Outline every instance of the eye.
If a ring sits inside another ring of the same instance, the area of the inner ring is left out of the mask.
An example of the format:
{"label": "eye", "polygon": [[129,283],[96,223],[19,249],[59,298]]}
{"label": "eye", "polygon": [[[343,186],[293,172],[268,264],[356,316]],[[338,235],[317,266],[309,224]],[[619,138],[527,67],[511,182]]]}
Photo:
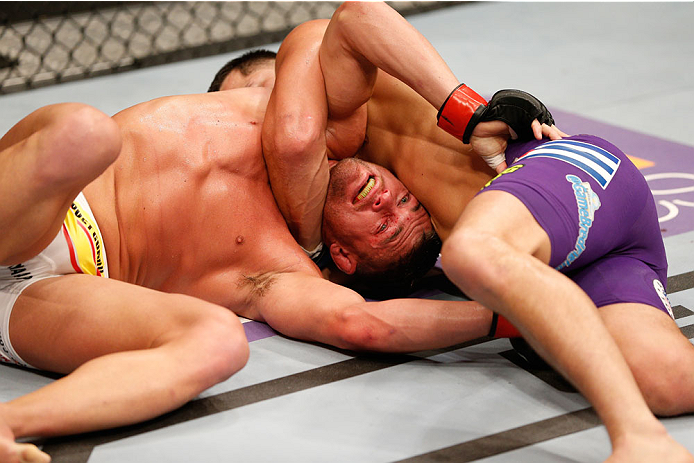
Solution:
{"label": "eye", "polygon": [[388,223],[384,222],[383,223],[379,225],[377,232],[378,233],[380,233],[386,230],[387,228],[387,224]]}
{"label": "eye", "polygon": [[409,200],[410,196],[411,195],[407,194],[400,200],[400,203],[403,204],[407,203]]}

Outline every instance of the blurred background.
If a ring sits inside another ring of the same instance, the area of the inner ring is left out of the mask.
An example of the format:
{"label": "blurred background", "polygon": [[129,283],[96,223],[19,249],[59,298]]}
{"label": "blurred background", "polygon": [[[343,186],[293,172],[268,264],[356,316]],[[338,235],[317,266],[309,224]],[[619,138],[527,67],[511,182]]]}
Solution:
{"label": "blurred background", "polygon": [[[79,79],[239,50],[282,40],[293,27],[307,20],[330,17],[340,2],[102,2],[2,2],[0,9],[0,93],[4,94]],[[461,2],[392,2],[392,6],[405,15],[451,6]]]}

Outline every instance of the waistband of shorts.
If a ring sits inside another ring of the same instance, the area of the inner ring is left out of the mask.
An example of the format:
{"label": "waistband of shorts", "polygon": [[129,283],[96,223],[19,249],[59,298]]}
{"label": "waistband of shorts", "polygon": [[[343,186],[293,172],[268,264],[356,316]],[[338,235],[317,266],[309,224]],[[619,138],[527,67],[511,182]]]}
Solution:
{"label": "waistband of shorts", "polygon": [[100,229],[92,211],[83,193],[81,192],[73,202],[66,215],[62,228],[62,232],[68,245],[71,263],[76,272],[99,276],[108,277],[108,264],[104,242]]}

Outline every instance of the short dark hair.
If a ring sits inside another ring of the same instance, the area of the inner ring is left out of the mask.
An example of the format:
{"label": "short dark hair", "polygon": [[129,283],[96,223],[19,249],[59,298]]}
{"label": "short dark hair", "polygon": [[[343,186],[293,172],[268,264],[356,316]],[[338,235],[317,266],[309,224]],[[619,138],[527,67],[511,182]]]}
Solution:
{"label": "short dark hair", "polygon": [[274,60],[276,57],[276,53],[265,49],[258,49],[247,52],[241,56],[234,59],[225,64],[216,74],[207,92],[212,92],[219,91],[223,82],[230,72],[237,68],[246,77],[258,63],[267,60]]}
{"label": "short dark hair", "polygon": [[411,294],[416,281],[421,278],[434,267],[440,254],[442,243],[435,231],[424,233],[421,241],[406,254],[385,269],[376,269],[363,265],[357,265],[357,269],[347,285],[367,298],[380,300],[405,297]]}

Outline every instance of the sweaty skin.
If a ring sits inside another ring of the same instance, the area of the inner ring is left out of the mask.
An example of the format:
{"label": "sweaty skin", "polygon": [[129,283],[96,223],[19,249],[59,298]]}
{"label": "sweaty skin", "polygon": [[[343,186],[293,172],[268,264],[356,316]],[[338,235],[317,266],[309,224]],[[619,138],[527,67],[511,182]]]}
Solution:
{"label": "sweaty skin", "polygon": [[[8,261],[38,255],[45,247],[44,238],[56,237],[71,201],[83,190],[99,225],[108,256],[110,279],[76,273],[39,280],[25,289],[12,306],[9,333],[17,357],[36,368],[67,374],[49,385],[0,406],[0,433],[5,428],[2,452],[12,437],[65,435],[132,424],[169,412],[238,371],[248,360],[248,347],[240,321],[231,312],[266,323],[288,336],[347,349],[404,352],[441,348],[486,335],[492,315],[474,302],[407,299],[369,302],[353,291],[325,280],[291,235],[270,188],[260,143],[269,89],[247,88],[232,91],[160,98],[128,109],[111,118],[83,104],[62,104],[41,108],[18,123],[1,141],[0,163],[13,169],[31,195],[25,202],[8,197],[7,220],[25,217],[21,207],[31,203],[39,213],[34,240],[28,240],[25,226],[8,229]],[[52,178],[51,199],[42,201],[46,188],[41,176]]]}
{"label": "sweaty skin", "polygon": [[470,145],[464,145],[435,125],[436,111],[432,106],[409,87],[393,77],[379,70],[372,98],[368,102],[368,124],[366,130],[366,140],[358,155],[361,159],[381,165],[394,173],[427,209],[436,230],[440,237],[445,240],[465,207],[476,193],[496,174],[472,149]]}
{"label": "sweaty skin", "polygon": [[[467,206],[460,216],[452,214],[455,225],[451,231],[451,219],[437,211],[433,199],[442,197],[436,171],[428,188],[415,185],[421,173],[436,164],[431,159],[455,150],[435,151],[418,137],[429,132],[418,125],[420,114],[408,107],[402,112],[387,104],[382,111],[405,114],[417,130],[398,129],[398,116],[393,116],[378,130],[369,129],[362,155],[377,157],[380,149],[389,149],[400,157],[406,149],[391,137],[395,133],[421,142],[417,152],[424,160],[411,157],[412,170],[397,165],[394,156],[378,162],[392,169],[431,212],[445,242],[442,251],[444,272],[465,292],[516,323],[531,345],[584,393],[605,423],[613,445],[613,453],[608,461],[692,461],[691,455],[671,438],[649,410],[623,356],[602,318],[613,311],[634,309],[637,304],[615,304],[599,312],[590,300],[575,284],[541,262],[538,253],[549,253],[548,237],[520,201],[504,201],[505,196],[484,193],[470,200],[465,193],[454,198],[453,207]],[[370,125],[376,123],[367,102],[379,94],[372,86],[378,80],[376,67],[383,69],[414,88],[434,108],[439,108],[457,82],[450,83],[450,71],[444,63],[437,67],[426,59],[438,54],[386,5],[356,2],[342,5],[333,16],[320,48],[320,65],[322,76],[312,76],[311,57],[291,62],[284,42],[277,56],[277,80],[267,114],[280,120],[295,116],[301,123],[309,120],[301,115],[308,103],[319,109],[325,108],[325,98],[330,116],[350,126],[351,133],[366,129],[366,120],[358,120],[361,109],[367,107]],[[325,155],[336,155],[330,140],[338,138],[329,125],[317,126],[318,135],[323,128],[327,134],[304,139],[306,147],[293,153],[283,148],[282,137],[294,143],[293,133],[276,131],[268,145],[284,163],[272,161],[280,167],[278,177],[270,172],[271,180],[280,192],[286,185],[281,176],[292,179],[302,176],[296,170],[307,170],[309,182],[300,182],[297,189],[288,188],[287,197],[298,206],[298,213],[282,208],[292,227],[304,216],[308,225],[295,236],[315,238],[315,208],[306,207],[303,200],[320,197],[310,190],[298,200],[304,186],[319,182],[328,165]],[[333,255],[353,252],[336,235],[329,222],[323,236]],[[302,76],[306,85],[324,84],[326,92],[322,101],[306,102],[300,87]],[[624,353],[636,362],[630,366],[639,369],[640,345],[633,351],[628,343],[621,346]],[[579,351],[580,337],[590,337],[593,349]],[[672,333],[659,330],[660,339],[673,338]],[[443,165],[442,176],[447,177],[449,166]],[[543,291],[532,282],[543,281]],[[494,140],[485,147],[500,146]],[[681,405],[686,409],[690,406],[685,399]],[[641,384],[647,392],[650,385],[645,382]],[[339,158],[350,155],[340,151]]]}
{"label": "sweaty skin", "polygon": [[294,241],[274,203],[260,149],[260,132],[269,91],[262,89],[239,89],[232,92],[159,99],[127,109],[113,116],[123,134],[123,147],[118,160],[84,191],[101,227],[108,253],[111,278],[163,291],[193,295],[232,309],[235,313],[251,318],[260,319],[252,303],[263,289],[272,284],[272,275],[277,272],[304,271],[318,275],[317,269]]}
{"label": "sweaty skin", "polygon": [[[374,79],[373,91],[366,94],[340,94],[341,109],[336,110],[331,106],[329,118],[325,106],[326,95],[312,89],[330,84],[331,78],[322,76],[329,71],[338,76],[358,76],[358,71],[339,68],[340,59],[329,62],[330,69],[322,69],[316,55],[328,27],[329,20],[314,20],[301,25],[285,39],[278,55],[276,67],[278,75],[268,111],[263,141],[266,159],[275,196],[294,236],[307,249],[315,248],[320,239],[320,226],[324,197],[320,186],[328,183],[328,159],[337,160],[352,156],[386,167],[396,175],[426,208],[440,237],[445,240],[468,201],[496,174],[472,149],[436,126],[436,109],[406,84],[380,69],[375,70],[365,80]],[[320,127],[321,114],[325,114],[324,127]],[[285,126],[275,128],[279,121]],[[297,93],[296,88],[306,89]]]}

